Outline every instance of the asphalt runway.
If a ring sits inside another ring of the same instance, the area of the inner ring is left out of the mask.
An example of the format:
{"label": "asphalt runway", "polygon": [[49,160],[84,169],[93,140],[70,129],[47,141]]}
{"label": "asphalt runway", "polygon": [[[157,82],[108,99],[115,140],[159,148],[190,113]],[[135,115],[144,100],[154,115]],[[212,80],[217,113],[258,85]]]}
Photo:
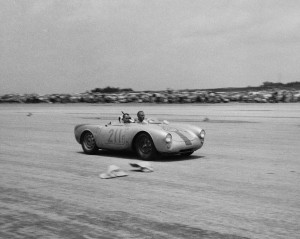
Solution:
{"label": "asphalt runway", "polygon": [[[189,105],[117,104],[0,104],[0,238],[173,238],[285,238],[298,239],[300,234],[300,103],[288,104],[193,104]],[[172,122],[188,123],[200,126],[207,132],[204,147],[189,157],[169,157],[151,162],[155,170],[151,174],[134,171],[129,164],[138,160],[134,154],[99,151],[99,154],[90,156],[82,153],[81,147],[75,140],[73,131],[76,124],[89,123],[104,124],[117,119],[123,110],[134,116],[138,110],[144,110],[146,117],[154,117]],[[115,164],[127,172],[130,176],[111,179],[100,179],[99,174],[105,172],[108,166]]]}

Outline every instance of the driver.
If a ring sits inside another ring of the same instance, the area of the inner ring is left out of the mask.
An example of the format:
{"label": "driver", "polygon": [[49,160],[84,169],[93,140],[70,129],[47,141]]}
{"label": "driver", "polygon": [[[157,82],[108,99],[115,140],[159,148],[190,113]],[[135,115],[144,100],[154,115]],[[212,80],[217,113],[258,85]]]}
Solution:
{"label": "driver", "polygon": [[128,113],[124,113],[122,119],[123,123],[130,123],[134,122]]}
{"label": "driver", "polygon": [[138,123],[148,124],[147,123],[147,121],[145,119],[145,115],[143,111],[138,111],[137,116],[138,117],[135,121]]}

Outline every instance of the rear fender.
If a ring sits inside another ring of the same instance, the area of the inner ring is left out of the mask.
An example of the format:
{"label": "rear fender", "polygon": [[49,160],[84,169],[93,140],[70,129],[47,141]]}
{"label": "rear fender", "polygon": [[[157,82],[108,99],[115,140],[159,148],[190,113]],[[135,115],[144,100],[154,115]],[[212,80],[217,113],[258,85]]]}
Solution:
{"label": "rear fender", "polygon": [[97,134],[101,131],[98,129],[102,128],[98,125],[80,124],[82,125],[79,125],[75,126],[74,130],[75,136],[76,141],[80,144],[81,144],[82,137],[85,132],[90,132],[95,136],[93,137],[97,138]]}
{"label": "rear fender", "polygon": [[85,134],[88,132],[92,133],[94,135],[90,130],[85,130],[81,133],[79,141],[80,145],[81,144]]}

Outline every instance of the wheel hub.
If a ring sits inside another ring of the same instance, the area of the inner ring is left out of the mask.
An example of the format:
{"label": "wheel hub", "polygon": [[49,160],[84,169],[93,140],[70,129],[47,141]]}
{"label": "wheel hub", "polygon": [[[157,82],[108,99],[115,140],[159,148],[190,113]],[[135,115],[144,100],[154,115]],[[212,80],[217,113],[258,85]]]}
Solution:
{"label": "wheel hub", "polygon": [[152,151],[151,142],[150,143],[149,139],[144,138],[141,143],[140,146],[140,150],[143,152],[141,153],[148,154]]}
{"label": "wheel hub", "polygon": [[95,141],[93,135],[91,134],[87,134],[85,137],[85,138],[84,142],[87,148],[89,149],[93,149],[94,145],[95,145]]}

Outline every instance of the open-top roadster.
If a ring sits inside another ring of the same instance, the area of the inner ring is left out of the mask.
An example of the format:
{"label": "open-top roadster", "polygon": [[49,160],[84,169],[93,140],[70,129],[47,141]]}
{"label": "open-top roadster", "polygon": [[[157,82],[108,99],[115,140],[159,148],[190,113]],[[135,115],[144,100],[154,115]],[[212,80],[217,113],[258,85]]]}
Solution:
{"label": "open-top roadster", "polygon": [[93,154],[97,153],[98,149],[115,150],[124,150],[135,151],[140,159],[147,160],[153,160],[162,154],[179,154],[188,156],[202,147],[204,143],[205,131],[197,126],[178,124],[172,124],[166,121],[161,121],[154,119],[149,119],[144,123],[126,123],[120,122],[110,123],[106,125],[86,124],[76,125],[74,131],[77,142],[81,144],[84,152],[88,154]]}

